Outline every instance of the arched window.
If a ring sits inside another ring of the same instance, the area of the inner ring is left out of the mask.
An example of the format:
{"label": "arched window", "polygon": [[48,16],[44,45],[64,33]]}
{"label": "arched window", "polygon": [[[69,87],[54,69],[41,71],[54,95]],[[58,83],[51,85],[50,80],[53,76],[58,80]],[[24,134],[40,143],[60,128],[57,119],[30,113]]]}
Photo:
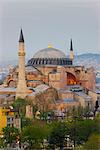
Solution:
{"label": "arched window", "polygon": [[73,85],[77,84],[77,81],[75,76],[71,73],[67,72],[67,85]]}

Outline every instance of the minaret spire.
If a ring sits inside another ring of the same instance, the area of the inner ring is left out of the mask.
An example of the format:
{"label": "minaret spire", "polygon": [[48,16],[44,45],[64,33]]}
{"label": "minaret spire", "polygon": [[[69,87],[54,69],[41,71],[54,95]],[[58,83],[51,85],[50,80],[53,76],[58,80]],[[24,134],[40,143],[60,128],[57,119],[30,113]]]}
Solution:
{"label": "minaret spire", "polygon": [[27,94],[27,89],[25,75],[25,53],[24,42],[24,38],[22,30],[22,28],[20,32],[19,45],[18,56],[19,60],[18,69],[19,73],[18,74],[18,80],[16,94],[16,98],[20,97],[21,98],[25,98]]}
{"label": "minaret spire", "polygon": [[71,38],[70,45],[70,51],[73,51],[73,47],[72,40]]}
{"label": "minaret spire", "polygon": [[20,34],[19,42],[23,42],[24,44],[24,38],[22,28]]}
{"label": "minaret spire", "polygon": [[74,60],[74,54],[73,47],[72,38],[70,41],[70,54],[69,58],[72,60]]}

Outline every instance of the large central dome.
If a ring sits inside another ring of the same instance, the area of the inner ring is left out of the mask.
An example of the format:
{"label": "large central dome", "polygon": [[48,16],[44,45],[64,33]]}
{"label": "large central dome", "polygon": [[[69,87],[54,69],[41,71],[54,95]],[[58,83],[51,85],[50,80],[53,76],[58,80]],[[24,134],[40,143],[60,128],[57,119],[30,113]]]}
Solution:
{"label": "large central dome", "polygon": [[36,66],[51,65],[57,65],[55,66],[60,65],[62,66],[67,65],[72,65],[72,60],[68,58],[66,58],[66,55],[61,51],[57,49],[50,47],[43,49],[38,51],[38,52],[34,54],[33,58],[31,58],[28,62],[28,66]]}
{"label": "large central dome", "polygon": [[50,47],[48,48],[46,48],[41,50],[34,54],[33,58],[66,58],[66,55],[61,51],[57,49]]}

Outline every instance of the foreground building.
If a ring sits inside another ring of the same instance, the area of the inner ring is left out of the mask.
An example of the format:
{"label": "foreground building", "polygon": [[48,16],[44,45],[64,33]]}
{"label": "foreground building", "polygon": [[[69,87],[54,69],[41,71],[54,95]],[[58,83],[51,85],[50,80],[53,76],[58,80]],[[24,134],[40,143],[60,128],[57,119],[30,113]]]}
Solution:
{"label": "foreground building", "polygon": [[4,107],[0,106],[0,137],[2,135],[3,131],[2,132],[3,128],[4,128],[8,126],[11,127],[15,127],[19,129],[21,129],[21,121],[18,115],[18,112],[15,112],[12,108],[5,106],[7,107]]}

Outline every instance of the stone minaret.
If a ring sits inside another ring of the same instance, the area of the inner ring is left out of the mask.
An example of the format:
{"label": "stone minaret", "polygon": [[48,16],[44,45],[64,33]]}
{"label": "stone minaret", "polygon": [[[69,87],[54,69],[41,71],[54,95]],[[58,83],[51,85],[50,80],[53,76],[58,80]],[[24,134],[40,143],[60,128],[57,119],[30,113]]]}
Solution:
{"label": "stone minaret", "polygon": [[19,41],[19,49],[18,53],[19,61],[19,65],[17,66],[19,66],[18,70],[19,72],[18,77],[18,81],[16,93],[16,98],[20,97],[21,98],[25,98],[27,94],[27,89],[25,77],[25,52],[24,43],[24,39],[22,29],[21,29]]}
{"label": "stone minaret", "polygon": [[74,60],[74,56],[73,47],[72,40],[71,38],[70,49],[70,54],[69,58],[72,60]]}

